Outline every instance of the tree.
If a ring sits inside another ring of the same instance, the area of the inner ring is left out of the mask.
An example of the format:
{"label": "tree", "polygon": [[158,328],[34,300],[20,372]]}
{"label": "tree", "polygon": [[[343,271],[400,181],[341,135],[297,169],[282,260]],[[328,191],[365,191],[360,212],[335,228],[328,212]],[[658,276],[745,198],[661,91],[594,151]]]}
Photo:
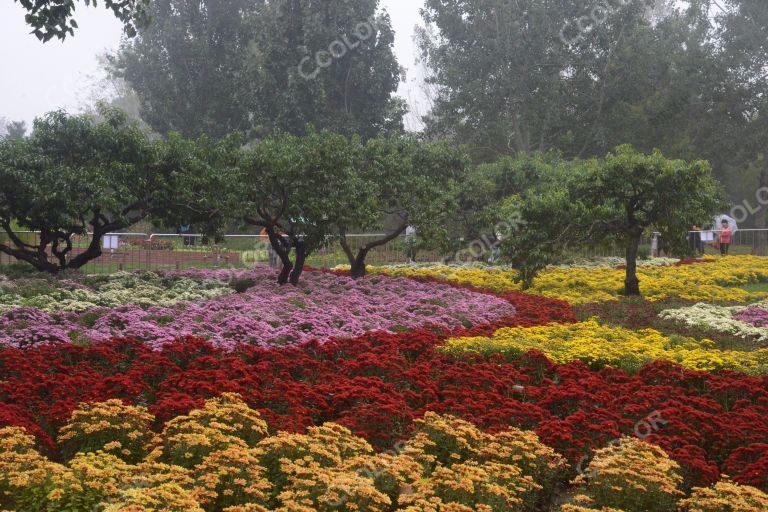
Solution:
{"label": "tree", "polygon": [[[232,196],[232,210],[243,213],[244,222],[264,229],[274,250],[282,262],[283,268],[277,279],[280,284],[298,284],[307,257],[331,241],[333,217],[343,205],[349,192],[354,193],[360,183],[357,171],[360,167],[359,142],[327,131],[313,132],[302,138],[286,135],[273,136],[262,141],[245,153],[240,169],[234,180],[238,185]],[[294,250],[295,260],[291,261],[290,250]]]}
{"label": "tree", "polygon": [[9,139],[22,139],[26,136],[27,128],[25,121],[14,121],[6,124],[5,129],[6,132],[5,137]]}
{"label": "tree", "polygon": [[154,0],[151,5],[152,23],[140,31],[138,37],[123,42],[118,53],[109,57],[109,69],[116,78],[125,80],[136,93],[140,102],[142,118],[156,131],[164,135],[175,131],[188,138],[195,138],[205,135],[219,139],[235,131],[247,132],[252,126],[251,120],[253,100],[260,94],[260,83],[247,76],[248,60],[251,53],[258,52],[255,42],[263,26],[264,1],[232,0]]}
{"label": "tree", "polygon": [[[25,22],[33,28],[32,32],[41,42],[46,42],[55,37],[63,41],[68,35],[73,35],[78,26],[73,17],[76,6],[74,0],[14,0],[19,2],[28,13],[25,17]],[[144,26],[149,22],[148,11],[149,0],[105,0],[105,4],[124,25],[124,31],[130,38],[135,35],[138,27]],[[97,0],[84,0],[86,6],[97,6]]]}
{"label": "tree", "polygon": [[[427,25],[419,42],[429,73],[428,82],[437,92],[435,107],[426,121],[429,136],[446,137],[468,144],[475,162],[493,161],[500,155],[535,154],[554,148],[568,158],[590,158],[604,155],[618,145],[630,142],[640,151],[649,152],[658,147],[668,157],[688,160],[707,159],[734,199],[754,198],[755,167],[764,165],[765,114],[767,54],[765,50],[768,3],[757,0],[691,0],[683,2],[667,0],[618,2],[524,0],[513,2],[501,0],[427,0],[423,13]],[[768,185],[768,165],[760,185]]]}
{"label": "tree", "polygon": [[[146,134],[133,123],[129,123],[123,113],[113,110],[102,110],[103,122],[96,124],[88,116],[70,116],[63,112],[55,112],[35,121],[32,135],[25,139],[3,139],[0,143],[0,225],[10,241],[0,245],[1,251],[42,271],[53,273],[69,268],[78,269],[102,254],[101,242],[104,235],[130,226],[145,218],[150,212],[154,196],[163,189],[162,176],[155,170],[155,151]],[[34,241],[22,239],[14,231],[14,223],[24,229],[40,233]],[[73,237],[93,233],[86,248],[76,250]]]}
{"label": "tree", "polygon": [[317,2],[310,0],[279,0],[268,3],[264,18],[264,30],[258,44],[259,52],[252,61],[252,69],[256,70],[255,82],[263,85],[258,107],[264,114],[265,125],[295,134],[303,134],[307,124],[348,136],[357,134],[366,139],[388,130],[403,131],[404,102],[395,96],[402,73],[394,52],[394,33],[389,15],[385,11],[377,13],[380,0],[362,0],[354,2]]}
{"label": "tree", "polygon": [[[462,239],[470,242],[468,259],[479,260],[499,242],[499,236],[510,235],[519,228],[516,216],[500,207],[501,203],[507,198],[521,194],[535,187],[544,186],[558,160],[558,156],[553,153],[545,155],[528,156],[524,155],[516,157],[504,156],[493,162],[472,167],[461,180],[458,201],[457,215],[454,224]],[[467,246],[456,239],[451,252],[458,256],[462,254],[462,246]]]}
{"label": "tree", "polygon": [[419,42],[423,59],[430,73],[426,80],[438,90],[434,108],[427,120],[427,132],[439,136],[449,136],[470,144],[474,158],[483,161],[494,160],[500,155],[541,152],[559,144],[566,138],[570,118],[574,114],[573,103],[586,91],[575,82],[573,72],[568,73],[575,60],[569,47],[561,41],[560,32],[566,20],[574,20],[589,12],[595,2],[587,0],[570,0],[563,2],[552,2],[541,0],[525,0],[514,2],[503,0],[427,0],[421,13],[428,28],[420,33]]}
{"label": "tree", "polygon": [[374,136],[382,130],[402,130],[403,102],[394,96],[400,81],[401,71],[394,54],[394,34],[387,13],[377,14],[378,0],[351,2],[311,2],[307,0],[250,1],[246,0],[158,0],[151,4],[153,23],[132,40],[126,41],[111,59],[110,71],[127,82],[136,92],[141,104],[142,118],[161,135],[176,131],[187,137],[209,136],[222,137],[234,131],[245,132],[249,140],[265,136],[277,130],[301,136],[307,124],[348,135]]}
{"label": "tree", "polygon": [[561,184],[546,193],[529,195],[522,207],[526,226],[525,235],[508,240],[505,251],[522,267],[522,278],[529,284],[537,271],[558,258],[570,243],[585,242],[621,241],[626,249],[625,295],[640,295],[640,284],[637,275],[637,258],[643,233],[650,229],[659,231],[670,250],[688,251],[686,235],[692,226],[710,222],[722,204],[722,188],[713,176],[710,165],[703,161],[667,160],[660,151],[642,155],[627,145],[619,147],[603,159],[574,163],[570,174],[560,174]]}
{"label": "tree", "polygon": [[[468,159],[463,148],[442,142],[420,142],[410,137],[381,137],[368,141],[364,151],[365,158],[358,170],[357,180],[361,185],[356,185],[343,197],[344,201],[336,212],[329,212],[336,227],[341,245],[350,263],[352,276],[356,278],[366,275],[366,260],[370,251],[400,237],[410,225],[417,229],[419,238],[435,242],[447,237],[446,227],[455,207],[458,181],[465,175]],[[371,230],[385,234],[380,238],[364,243],[355,253],[348,240],[352,229]]]}

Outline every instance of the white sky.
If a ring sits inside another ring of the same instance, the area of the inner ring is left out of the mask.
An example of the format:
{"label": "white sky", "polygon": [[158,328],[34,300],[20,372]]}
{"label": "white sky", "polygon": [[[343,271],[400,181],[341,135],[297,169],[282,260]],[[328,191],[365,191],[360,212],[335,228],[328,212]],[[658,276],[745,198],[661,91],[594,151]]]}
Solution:
{"label": "white sky", "polygon": [[[63,42],[52,40],[44,44],[32,35],[24,20],[25,10],[12,0],[3,0],[0,4],[0,116],[12,120],[25,120],[29,126],[35,117],[60,107],[76,113],[89,103],[93,86],[103,75],[96,57],[118,46],[122,32],[121,25],[101,1],[98,8],[86,7],[79,1],[75,18],[79,26],[74,35]],[[414,28],[420,21],[418,10],[423,4],[422,0],[381,0],[381,5],[389,11],[397,34],[396,49],[399,62],[408,70],[407,81],[398,93],[408,100],[413,111],[406,123],[409,129],[419,129],[419,117],[426,113],[420,80],[421,72],[415,63],[417,53],[413,39]]]}

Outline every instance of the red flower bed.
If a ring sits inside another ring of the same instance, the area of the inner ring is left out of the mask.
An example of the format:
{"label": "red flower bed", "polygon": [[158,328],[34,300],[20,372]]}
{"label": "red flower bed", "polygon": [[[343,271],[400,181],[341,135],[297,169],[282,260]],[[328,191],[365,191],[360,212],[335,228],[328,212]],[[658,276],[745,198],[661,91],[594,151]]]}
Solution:
{"label": "red flower bed", "polygon": [[434,350],[444,335],[422,331],[398,334],[372,333],[359,338],[278,350],[247,348],[232,354],[213,348],[201,340],[185,339],[159,352],[150,351],[141,342],[115,341],[89,347],[68,345],[46,346],[24,351],[12,349],[0,353],[0,423],[29,427],[45,446],[53,447],[52,436],[80,402],[120,398],[136,403],[145,403],[163,421],[202,405],[204,399],[229,391],[241,393],[274,428],[299,431],[312,424],[337,420],[384,449],[409,431],[412,420],[430,410],[462,416],[493,432],[512,424],[536,430],[545,442],[567,456],[573,462],[622,435],[633,435],[637,423],[657,411],[666,422],[650,438],[683,464],[692,484],[714,483],[720,470],[729,469],[737,480],[767,488],[759,473],[765,468],[768,439],[768,380],[735,373],[712,374],[687,371],[668,363],[656,363],[631,376],[611,368],[594,373],[581,364],[555,365],[535,352],[515,364],[496,358],[470,358],[459,360]]}

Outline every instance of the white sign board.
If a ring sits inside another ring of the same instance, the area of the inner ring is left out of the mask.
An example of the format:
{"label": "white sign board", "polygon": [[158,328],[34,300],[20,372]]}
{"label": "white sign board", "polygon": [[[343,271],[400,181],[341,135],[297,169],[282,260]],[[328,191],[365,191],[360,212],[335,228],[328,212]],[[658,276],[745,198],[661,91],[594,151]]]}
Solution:
{"label": "white sign board", "polygon": [[103,249],[114,250],[119,248],[119,235],[104,235],[102,243]]}

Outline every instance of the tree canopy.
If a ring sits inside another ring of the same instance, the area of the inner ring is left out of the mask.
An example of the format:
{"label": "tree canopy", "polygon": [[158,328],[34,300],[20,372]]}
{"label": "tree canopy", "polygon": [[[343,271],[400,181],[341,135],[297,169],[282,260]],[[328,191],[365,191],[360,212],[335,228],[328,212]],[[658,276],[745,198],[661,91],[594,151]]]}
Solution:
{"label": "tree canopy", "polygon": [[667,160],[659,150],[646,155],[625,144],[601,159],[568,163],[568,172],[557,173],[557,179],[550,181],[548,190],[529,193],[517,200],[515,206],[521,209],[525,229],[505,241],[504,250],[513,264],[522,270],[521,277],[527,284],[531,283],[537,272],[560,257],[570,244],[598,243],[616,240],[624,245],[626,253],[625,295],[640,295],[640,284],[636,274],[638,254],[642,235],[652,229],[660,233],[668,249],[683,255],[688,249],[686,235],[694,225],[703,225],[711,221],[723,203],[722,187],[713,176],[709,163],[702,161]]}
{"label": "tree canopy", "polygon": [[126,81],[138,95],[143,119],[160,134],[176,131],[187,137],[209,136],[222,137],[234,131],[245,132],[249,139],[266,136],[277,130],[303,136],[307,124],[347,135],[359,134],[365,138],[373,137],[383,130],[402,130],[403,102],[394,96],[401,78],[401,71],[394,53],[394,34],[387,12],[377,12],[378,0],[315,3],[305,0],[248,1],[244,0],[156,0],[151,7],[153,23],[140,31],[137,38],[125,41],[110,63],[111,72]]}
{"label": "tree canopy", "polygon": [[[89,116],[71,116],[63,112],[55,112],[35,121],[32,134],[26,139],[3,139],[0,143],[0,225],[11,242],[0,245],[0,250],[41,270],[54,273],[67,268],[79,268],[101,255],[101,240],[105,234],[127,227],[145,218],[150,213],[153,196],[161,189],[155,169],[155,150],[147,136],[136,124],[128,122],[124,114],[114,110],[102,110],[103,122],[95,123]],[[32,240],[26,240],[14,233],[13,224],[40,233]],[[74,236],[92,233],[88,246],[81,250],[74,248]]]}
{"label": "tree canopy", "polygon": [[[658,0],[596,3],[591,0],[548,1],[544,0],[427,0],[422,13],[426,26],[418,39],[434,95],[434,108],[426,118],[426,134],[468,143],[474,162],[493,162],[500,156],[559,151],[565,159],[600,157],[618,145],[629,143],[646,153],[658,148],[671,158],[708,160],[734,200],[754,198],[755,187],[768,185],[768,164],[763,146],[766,130],[768,87],[764,72],[768,67],[766,47],[768,4],[759,0],[685,1]],[[755,222],[765,225],[765,209]]]}

